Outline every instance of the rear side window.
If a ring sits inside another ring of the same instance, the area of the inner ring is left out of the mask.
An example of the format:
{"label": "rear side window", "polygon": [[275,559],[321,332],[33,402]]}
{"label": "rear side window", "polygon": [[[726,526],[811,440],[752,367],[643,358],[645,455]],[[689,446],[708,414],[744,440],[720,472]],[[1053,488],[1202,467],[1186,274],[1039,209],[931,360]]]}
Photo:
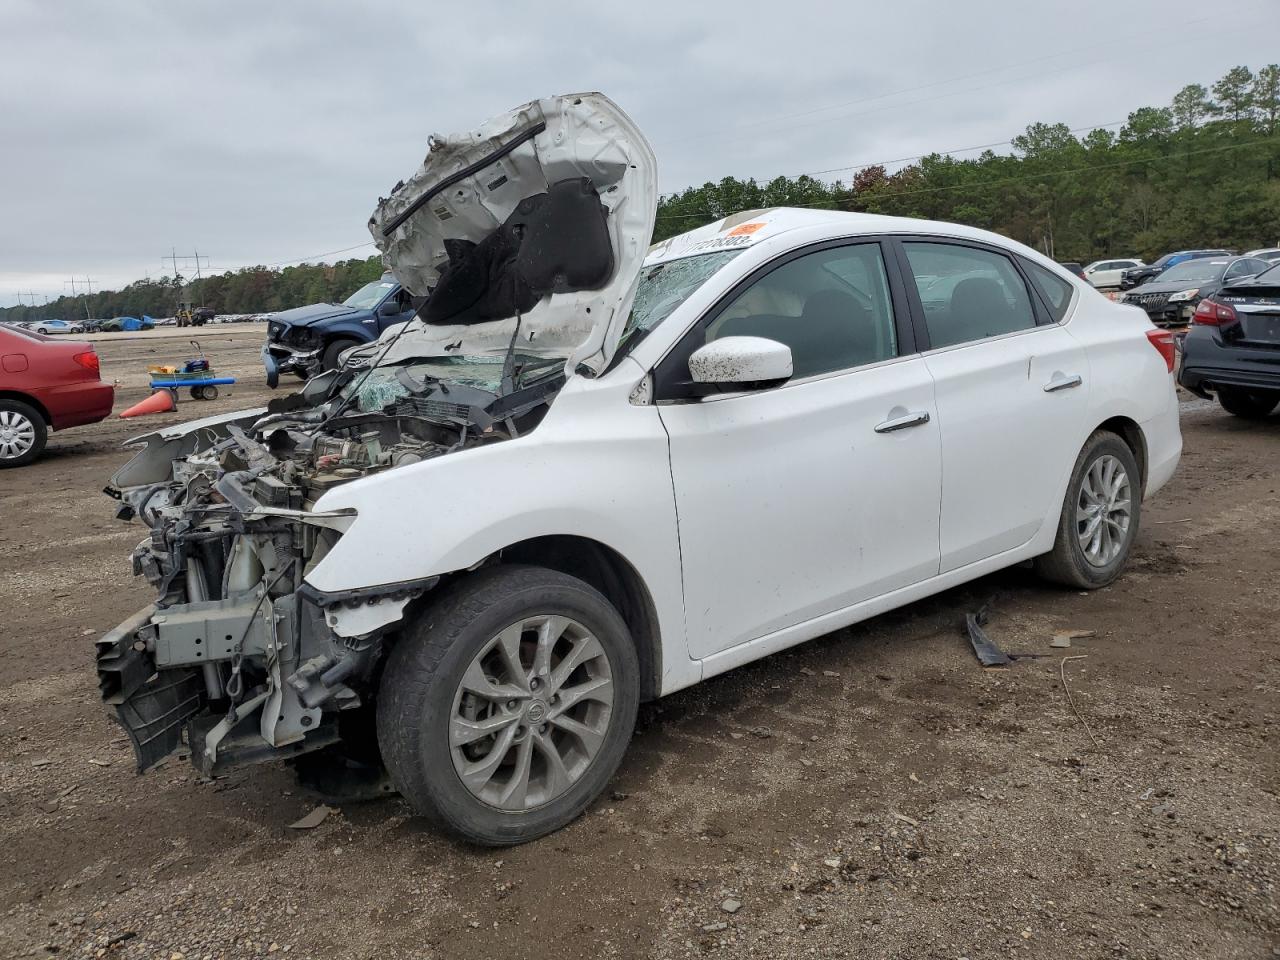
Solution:
{"label": "rear side window", "polygon": [[1022,265],[1047,306],[1051,315],[1055,321],[1061,321],[1065,315],[1070,304],[1072,287],[1070,283],[1051,271],[1039,265],[1024,259]]}
{"label": "rear side window", "polygon": [[924,310],[931,348],[935,348],[975,341],[1035,327],[1035,315],[1026,285],[1008,257],[988,250],[948,243],[911,241],[903,244]]}

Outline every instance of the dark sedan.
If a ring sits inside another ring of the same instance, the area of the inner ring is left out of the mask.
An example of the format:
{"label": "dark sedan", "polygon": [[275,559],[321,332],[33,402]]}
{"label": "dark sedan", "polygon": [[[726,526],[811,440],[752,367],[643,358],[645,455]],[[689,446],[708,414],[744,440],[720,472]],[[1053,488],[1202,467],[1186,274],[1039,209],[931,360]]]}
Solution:
{"label": "dark sedan", "polygon": [[1178,381],[1185,388],[1202,397],[1215,395],[1225,410],[1237,416],[1253,419],[1267,416],[1280,402],[1280,266],[1276,266],[1256,277],[1226,285],[1198,305],[1191,328],[1183,339]]}
{"label": "dark sedan", "polygon": [[1120,290],[1127,290],[1148,282],[1170,268],[1190,260],[1206,258],[1222,258],[1231,256],[1231,252],[1224,249],[1202,249],[1177,251],[1165,254],[1150,264],[1133,267],[1123,271],[1120,281]]}
{"label": "dark sedan", "polygon": [[1218,258],[1189,260],[1167,269],[1157,278],[1126,292],[1122,297],[1123,302],[1143,308],[1153,323],[1163,326],[1181,326],[1190,322],[1201,300],[1216,293],[1223,285],[1254,276],[1268,269],[1271,265],[1261,258],[1245,257],[1222,257]]}

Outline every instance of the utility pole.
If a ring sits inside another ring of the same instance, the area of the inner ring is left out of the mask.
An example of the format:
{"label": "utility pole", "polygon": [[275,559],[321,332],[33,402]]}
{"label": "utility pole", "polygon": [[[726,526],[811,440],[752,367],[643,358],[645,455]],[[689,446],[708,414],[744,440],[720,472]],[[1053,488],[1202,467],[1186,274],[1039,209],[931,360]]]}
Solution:
{"label": "utility pole", "polygon": [[[93,294],[92,285],[92,278],[87,277],[83,280],[90,296]],[[90,315],[88,299],[86,296],[85,305],[85,309],[86,319],[90,319]]]}
{"label": "utility pole", "polygon": [[185,298],[185,279],[179,271],[178,264],[181,260],[185,265],[193,262],[197,280],[202,279],[201,261],[204,260],[204,266],[208,266],[208,257],[199,255],[198,250],[193,250],[193,255],[176,255],[176,247],[171,247],[171,254],[161,258],[162,264],[166,262],[171,263],[175,282],[179,289],[179,297],[178,312],[182,311]]}

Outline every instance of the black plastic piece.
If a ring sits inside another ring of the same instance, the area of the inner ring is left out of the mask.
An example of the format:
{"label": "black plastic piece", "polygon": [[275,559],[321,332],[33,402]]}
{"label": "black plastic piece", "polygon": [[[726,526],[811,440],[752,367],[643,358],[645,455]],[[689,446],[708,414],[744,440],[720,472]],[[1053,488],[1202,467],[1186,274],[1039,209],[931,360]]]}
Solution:
{"label": "black plastic piece", "polygon": [[982,666],[986,668],[1007,666],[1013,662],[1013,658],[1006,654],[992,642],[983,629],[988,620],[987,608],[985,606],[975,613],[966,614],[966,627],[970,642]]}
{"label": "black plastic piece", "polygon": [[460,239],[445,240],[449,262],[432,294],[419,312],[425,323],[475,323],[508,318],[530,310],[547,294],[601,288],[614,273],[614,256],[608,230],[608,212],[589,178],[572,178],[552,184],[546,192],[524,198],[505,222],[478,243]]}
{"label": "black plastic piece", "polygon": [[132,744],[139,773],[143,772],[170,754],[180,745],[182,730],[187,721],[204,707],[204,682],[197,670],[177,671],[170,670],[156,676],[117,706],[117,715]]}
{"label": "black plastic piece", "polygon": [[207,713],[193,718],[188,727],[188,739],[191,749],[191,761],[194,768],[203,775],[211,778],[241,766],[290,758],[331,746],[340,739],[336,722],[323,722],[317,727],[309,731],[303,739],[278,747],[269,744],[261,737],[259,712],[255,710],[249,712],[218,744],[215,756],[211,757],[206,750],[206,736],[224,717]]}

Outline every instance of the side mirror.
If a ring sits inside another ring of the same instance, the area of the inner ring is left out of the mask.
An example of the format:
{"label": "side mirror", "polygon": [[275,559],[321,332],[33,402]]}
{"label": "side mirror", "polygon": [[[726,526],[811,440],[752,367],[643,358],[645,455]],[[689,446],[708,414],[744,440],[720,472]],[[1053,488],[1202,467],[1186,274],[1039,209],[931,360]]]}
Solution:
{"label": "side mirror", "polygon": [[380,304],[377,311],[380,316],[386,317],[399,315],[404,309],[396,297],[389,297]]}
{"label": "side mirror", "polygon": [[[692,382],[697,393],[761,389],[778,385],[789,379],[793,373],[792,349],[782,343],[766,338],[750,336],[729,336],[711,342],[693,352],[688,361]],[[698,384],[711,389],[697,390]]]}

